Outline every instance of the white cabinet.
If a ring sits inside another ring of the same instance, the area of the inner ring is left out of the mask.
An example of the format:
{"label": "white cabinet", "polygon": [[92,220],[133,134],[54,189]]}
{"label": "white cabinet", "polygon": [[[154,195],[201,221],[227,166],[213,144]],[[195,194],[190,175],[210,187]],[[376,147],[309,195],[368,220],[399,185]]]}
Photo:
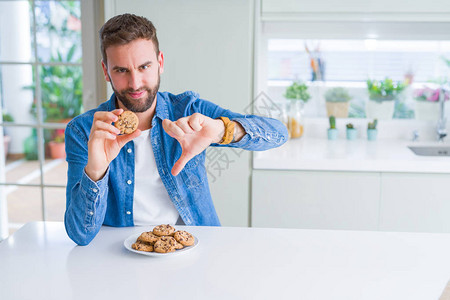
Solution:
{"label": "white cabinet", "polygon": [[261,20],[266,21],[329,21],[333,20],[349,22],[347,21],[369,22],[377,21],[386,22],[448,22],[450,13],[450,7],[447,0],[434,0],[430,1],[412,0],[319,0],[312,1],[307,0],[262,0],[261,5]]}
{"label": "white cabinet", "polygon": [[447,0],[434,0],[430,1],[412,0],[371,0],[367,1],[353,0],[317,0],[313,1],[305,0],[262,0],[262,13],[325,13],[329,12],[340,13],[378,13],[382,12],[391,13],[437,13],[450,12],[450,7]]}
{"label": "white cabinet", "polygon": [[450,174],[407,173],[363,172],[295,171],[270,170],[254,170],[252,181],[252,227],[271,227],[323,229],[373,230],[390,231],[434,232],[450,232]]}
{"label": "white cabinet", "polygon": [[252,181],[252,226],[259,227],[309,228],[314,229],[349,229],[376,230],[378,219],[378,206],[380,194],[380,177],[379,173],[343,172],[279,171],[263,170],[254,170]]}
{"label": "white cabinet", "polygon": [[379,229],[385,231],[406,231],[429,232],[450,232],[450,174],[398,173],[383,173],[381,179],[380,218]]}

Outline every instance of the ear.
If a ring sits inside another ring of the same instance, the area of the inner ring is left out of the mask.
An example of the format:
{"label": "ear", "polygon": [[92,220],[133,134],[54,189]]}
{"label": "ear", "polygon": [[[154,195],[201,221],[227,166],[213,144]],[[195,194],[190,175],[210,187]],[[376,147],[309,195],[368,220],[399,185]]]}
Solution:
{"label": "ear", "polygon": [[107,67],[104,62],[103,59],[101,62],[105,78],[106,81],[109,82],[110,82],[110,77],[108,75]]}
{"label": "ear", "polygon": [[161,74],[163,73],[164,69],[164,56],[162,51],[160,51],[158,56],[159,72]]}

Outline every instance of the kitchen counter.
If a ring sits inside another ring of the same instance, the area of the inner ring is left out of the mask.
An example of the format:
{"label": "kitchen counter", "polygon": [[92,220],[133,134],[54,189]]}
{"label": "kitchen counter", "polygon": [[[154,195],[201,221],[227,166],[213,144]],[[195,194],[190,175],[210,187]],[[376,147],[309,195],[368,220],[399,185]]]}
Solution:
{"label": "kitchen counter", "polygon": [[0,243],[0,299],[150,299],[344,299],[348,300],[387,299],[439,299],[450,277],[450,234],[399,233],[385,232],[213,227],[178,227],[192,232],[199,240],[198,246],[190,251],[171,257],[151,257],[133,253],[124,248],[123,241],[130,235],[151,229],[151,227],[103,228],[89,246],[76,246],[66,235],[63,223],[55,222],[36,222],[27,224],[6,240]]}
{"label": "kitchen counter", "polygon": [[[385,172],[406,172],[429,173],[450,173],[450,157],[417,156],[406,146],[413,145],[437,145],[437,142],[415,142],[403,140],[385,140],[369,141],[361,139],[352,141],[343,139],[332,141],[325,139],[302,137],[303,138],[290,140],[285,144],[278,148],[262,152],[254,152],[253,159],[253,169],[296,170],[344,171]],[[446,143],[440,145],[450,145]]]}

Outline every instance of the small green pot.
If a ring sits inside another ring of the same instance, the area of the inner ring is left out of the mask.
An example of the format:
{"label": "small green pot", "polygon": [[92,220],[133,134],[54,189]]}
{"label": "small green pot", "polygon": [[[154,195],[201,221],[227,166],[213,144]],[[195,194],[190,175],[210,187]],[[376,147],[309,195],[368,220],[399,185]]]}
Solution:
{"label": "small green pot", "polygon": [[346,131],[346,136],[347,140],[355,140],[357,137],[357,129],[353,128],[347,128]]}
{"label": "small green pot", "polygon": [[369,141],[375,141],[377,138],[377,133],[378,133],[377,129],[367,129],[367,137]]}
{"label": "small green pot", "polygon": [[337,140],[338,136],[338,129],[328,129],[327,133],[328,139],[329,140]]}

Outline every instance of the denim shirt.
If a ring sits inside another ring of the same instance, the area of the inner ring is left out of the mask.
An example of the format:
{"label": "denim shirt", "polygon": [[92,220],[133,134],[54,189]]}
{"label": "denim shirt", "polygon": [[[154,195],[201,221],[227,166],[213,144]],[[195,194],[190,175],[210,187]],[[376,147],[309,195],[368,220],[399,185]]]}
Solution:
{"label": "denim shirt", "polygon": [[[167,119],[174,121],[197,112],[215,119],[223,116],[240,123],[247,132],[240,141],[226,145],[211,144],[211,146],[237,147],[248,150],[264,150],[280,146],[286,142],[288,135],[286,127],[278,120],[251,115],[241,115],[222,108],[208,101],[199,99],[198,94],[191,92],[176,95],[158,92],[155,115],[152,120],[151,142],[159,174],[171,200],[186,225],[221,226],[211,198],[205,165],[205,151],[192,158],[177,176],[171,175],[171,170],[183,151],[177,140],[169,136],[162,127],[162,120]],[[79,245],[87,245],[96,236],[102,225],[121,227],[126,226],[133,226],[133,205],[135,166],[134,144],[132,140],[123,147],[118,155],[110,164],[103,178],[95,182],[88,177],[84,170],[88,160],[88,141],[95,111],[111,111],[116,109],[114,93],[109,101],[103,103],[97,108],[86,112],[73,119],[67,126],[65,133],[65,139],[68,167],[68,178],[66,196],[65,228],[70,238]]]}

